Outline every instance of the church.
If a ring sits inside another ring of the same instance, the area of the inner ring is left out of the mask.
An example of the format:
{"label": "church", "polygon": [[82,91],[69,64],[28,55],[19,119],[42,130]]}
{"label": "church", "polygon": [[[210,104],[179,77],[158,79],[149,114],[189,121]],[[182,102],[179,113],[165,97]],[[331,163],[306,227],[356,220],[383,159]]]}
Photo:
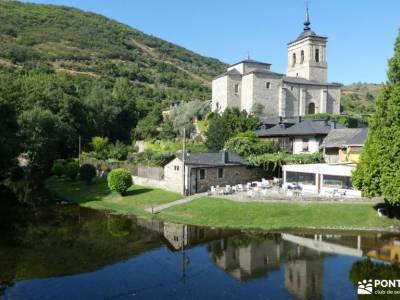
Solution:
{"label": "church", "polygon": [[302,116],[308,114],[324,113],[339,114],[340,110],[341,84],[328,82],[327,77],[328,67],[326,53],[327,37],[317,35],[311,28],[308,7],[306,11],[303,32],[294,40],[287,44],[288,54],[288,65],[286,74],[282,74],[271,71],[271,64],[248,59],[239,62],[228,67],[226,72],[216,77],[212,82],[212,110],[221,112],[230,107],[237,107],[250,113],[255,112],[259,113],[264,117],[285,117]]}

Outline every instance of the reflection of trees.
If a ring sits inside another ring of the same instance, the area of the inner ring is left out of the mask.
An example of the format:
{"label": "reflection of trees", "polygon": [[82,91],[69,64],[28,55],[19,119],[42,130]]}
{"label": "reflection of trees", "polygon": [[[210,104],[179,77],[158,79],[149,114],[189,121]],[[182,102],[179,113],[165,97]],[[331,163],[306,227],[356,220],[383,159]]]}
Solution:
{"label": "reflection of trees", "polygon": [[129,235],[132,225],[132,220],[125,216],[117,215],[109,215],[107,222],[107,228],[109,233],[115,237],[124,237],[128,235]]}
{"label": "reflection of trees", "polygon": [[390,265],[378,263],[375,263],[368,259],[354,263],[350,272],[349,277],[353,284],[356,286],[358,281],[365,279],[400,279],[400,268],[396,265]]}
{"label": "reflection of trees", "polygon": [[138,226],[132,221],[125,217],[113,216],[111,222],[106,214],[95,211],[74,206],[59,206],[52,208],[44,208],[36,211],[27,210],[23,213],[19,210],[15,212],[17,215],[7,217],[0,212],[0,232],[3,242],[0,248],[0,285],[8,285],[16,280],[62,276],[94,271],[105,266],[134,256],[160,246],[161,242],[157,233]]}
{"label": "reflection of trees", "polygon": [[[353,285],[357,288],[358,282],[367,279],[383,279],[388,280],[393,279],[398,280],[400,277],[400,269],[398,265],[391,265],[379,263],[375,263],[368,259],[364,259],[366,260],[359,261],[353,264],[351,270],[349,274],[349,278]],[[394,299],[394,295],[367,295],[368,299]],[[378,288],[383,290],[385,288]]]}

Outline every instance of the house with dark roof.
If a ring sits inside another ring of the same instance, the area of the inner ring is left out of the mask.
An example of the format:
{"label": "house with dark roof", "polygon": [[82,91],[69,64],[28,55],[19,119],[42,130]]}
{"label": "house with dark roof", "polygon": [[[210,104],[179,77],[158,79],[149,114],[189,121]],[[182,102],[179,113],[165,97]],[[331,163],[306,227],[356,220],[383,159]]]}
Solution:
{"label": "house with dark roof", "polygon": [[294,154],[299,154],[304,153],[311,154],[319,151],[323,140],[333,128],[343,128],[343,126],[334,122],[318,119],[308,119],[300,117],[294,118],[277,118],[276,120],[264,121],[262,126],[256,133],[258,137],[265,140],[278,142],[282,150]]}
{"label": "house with dark roof", "polygon": [[331,130],[324,140],[321,145],[321,149],[323,150],[325,161],[328,163],[357,163],[359,159],[359,155],[362,149],[367,138],[368,132],[368,128],[345,128],[341,129],[337,129]]}
{"label": "house with dark roof", "polygon": [[165,185],[171,190],[187,194],[192,194],[209,191],[212,186],[224,186],[229,185],[244,184],[251,181],[259,180],[264,177],[265,172],[261,169],[250,167],[245,159],[235,153],[223,151],[214,153],[187,153],[185,156],[179,155],[164,167],[164,177]]}
{"label": "house with dark roof", "polygon": [[302,116],[306,114],[327,113],[336,114],[340,113],[341,84],[333,82],[328,82],[328,68],[326,51],[327,43],[327,38],[316,34],[310,27],[310,18],[307,9],[306,13],[303,30],[297,38],[287,44],[287,53],[288,61],[286,74],[271,71],[271,64],[254,60],[249,58],[228,66],[227,71],[212,80],[212,110],[222,112],[227,108],[237,107],[250,113],[257,107],[258,112],[262,107],[262,115],[266,117],[283,117]]}

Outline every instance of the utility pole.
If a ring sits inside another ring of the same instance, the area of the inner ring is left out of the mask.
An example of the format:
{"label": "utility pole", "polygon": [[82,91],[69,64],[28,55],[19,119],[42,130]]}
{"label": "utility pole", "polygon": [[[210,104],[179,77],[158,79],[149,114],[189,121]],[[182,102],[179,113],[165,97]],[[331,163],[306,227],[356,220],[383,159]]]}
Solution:
{"label": "utility pole", "polygon": [[78,153],[79,167],[81,164],[81,137],[79,134],[78,145],[78,152],[80,153]]}
{"label": "utility pole", "polygon": [[181,245],[182,257],[182,278],[183,282],[185,282],[186,276],[186,262],[185,245],[185,230],[187,230],[186,227],[187,229],[186,225],[182,225],[182,241]]}
{"label": "utility pole", "polygon": [[186,196],[186,189],[185,184],[186,182],[185,177],[186,173],[185,166],[185,162],[186,144],[186,129],[184,126],[183,131],[183,138],[182,153],[183,171],[183,190],[182,192],[183,196]]}

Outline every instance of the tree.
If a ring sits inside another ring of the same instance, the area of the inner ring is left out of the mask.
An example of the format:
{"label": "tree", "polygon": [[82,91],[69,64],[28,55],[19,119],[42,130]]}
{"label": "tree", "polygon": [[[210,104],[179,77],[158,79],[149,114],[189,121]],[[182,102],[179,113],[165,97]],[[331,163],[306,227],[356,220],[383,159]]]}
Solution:
{"label": "tree", "polygon": [[205,143],[208,150],[214,151],[218,151],[222,149],[223,149],[225,143],[229,138],[231,134],[230,130],[224,121],[221,116],[215,116],[209,124],[205,136],[206,134],[206,143]]}
{"label": "tree", "polygon": [[389,61],[388,81],[383,88],[375,103],[375,111],[369,121],[369,131],[366,143],[360,157],[360,162],[356,170],[353,175],[353,182],[356,187],[362,190],[364,195],[369,196],[383,195],[392,205],[400,205],[400,117],[400,35],[396,41],[394,57]]}
{"label": "tree", "polygon": [[18,129],[18,125],[16,117],[16,112],[14,106],[0,97],[0,178],[5,176],[6,172],[16,163],[15,157],[19,154],[20,150],[19,143],[19,139],[17,136]]}
{"label": "tree", "polygon": [[257,117],[250,115],[245,111],[241,111],[237,108],[227,108],[221,115],[212,113],[207,118],[207,122],[208,124],[205,136],[206,136],[206,145],[209,150],[217,151],[222,150],[224,146],[226,141],[231,137],[237,134],[249,131],[254,131],[259,127],[260,123],[259,119]]}
{"label": "tree", "polygon": [[196,100],[180,104],[177,108],[173,110],[171,114],[170,119],[173,124],[174,129],[176,133],[181,133],[184,127],[189,135],[194,129],[193,122],[196,120],[201,120],[210,110],[210,103],[202,101]]}
{"label": "tree", "polygon": [[[38,172],[44,175],[48,174],[50,172],[52,164],[66,144],[71,143],[71,140],[74,136],[71,128],[50,111],[37,107],[22,113],[19,120],[20,128],[20,135],[23,140],[23,147],[29,159],[29,166],[32,172],[34,173]],[[37,178],[40,176],[34,176]]]}
{"label": "tree", "polygon": [[137,126],[134,131],[134,135],[133,139],[150,139],[156,137],[158,134],[158,127],[161,120],[161,110],[157,107],[156,107],[144,118],[139,121]]}
{"label": "tree", "polygon": [[254,132],[250,132],[246,134],[248,136],[239,135],[229,139],[225,144],[225,149],[232,152],[236,153],[244,157],[247,157],[251,155],[259,155],[267,153],[274,153],[280,150],[278,143],[273,142],[269,141],[263,141],[258,138]]}
{"label": "tree", "polygon": [[261,117],[263,115],[265,108],[266,107],[262,104],[260,103],[257,103],[253,104],[251,111],[253,115],[258,116],[256,117]]}

